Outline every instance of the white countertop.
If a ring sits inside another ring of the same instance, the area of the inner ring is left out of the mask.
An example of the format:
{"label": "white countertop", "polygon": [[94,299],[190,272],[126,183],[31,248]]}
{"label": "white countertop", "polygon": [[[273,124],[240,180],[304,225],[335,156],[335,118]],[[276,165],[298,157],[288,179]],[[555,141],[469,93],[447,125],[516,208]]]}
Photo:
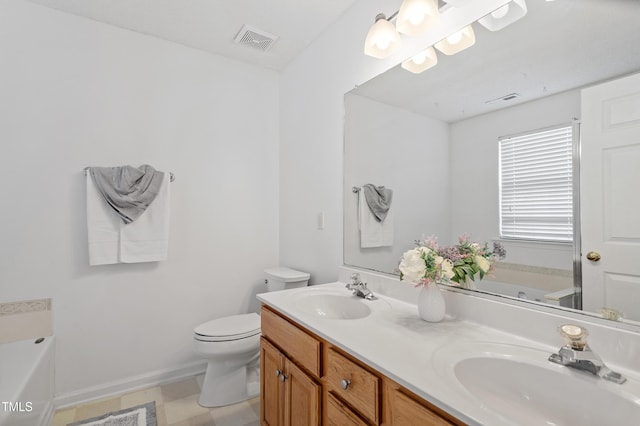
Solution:
{"label": "white countertop", "polygon": [[350,293],[341,282],[327,284],[270,293],[259,294],[258,299],[318,335],[435,405],[468,424],[489,424],[494,425],[513,424],[490,411],[482,408],[477,400],[460,391],[460,387],[453,384],[447,369],[446,349],[466,344],[487,343],[504,344],[530,348],[539,351],[539,358],[545,360],[553,352],[557,351],[558,347],[548,346],[472,322],[446,317],[441,323],[428,323],[419,318],[417,311],[418,306],[378,294],[379,299],[373,301],[359,300],[371,307],[371,314],[361,319],[326,319],[300,309],[297,302],[302,293],[341,292]]}

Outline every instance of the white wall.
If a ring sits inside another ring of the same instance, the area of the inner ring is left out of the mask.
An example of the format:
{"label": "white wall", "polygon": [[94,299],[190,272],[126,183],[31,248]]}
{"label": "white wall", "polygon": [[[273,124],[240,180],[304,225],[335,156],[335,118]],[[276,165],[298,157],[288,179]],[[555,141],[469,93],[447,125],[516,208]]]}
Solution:
{"label": "white wall", "polygon": [[[278,77],[275,73],[18,0],[3,0],[0,6],[0,159],[2,204],[0,214],[0,301],[52,297],[57,341],[56,380],[57,396],[70,395],[89,388],[99,389],[134,376],[170,371],[200,360],[192,352],[192,329],[203,321],[256,308],[255,293],[262,290],[263,268],[278,265]],[[144,163],[173,172],[169,260],[165,262],[88,267],[84,167]]]}
{"label": "white wall", "polygon": [[[473,239],[484,241],[499,238],[498,137],[540,129],[556,125],[572,123],[573,118],[580,118],[580,90],[573,90],[458,122],[451,125],[451,189],[453,194],[451,207],[452,221],[452,238],[471,231]],[[506,262],[542,267],[572,270],[572,250],[570,246],[555,244],[504,242],[507,253]]]}
{"label": "white wall", "polygon": [[[414,247],[416,239],[433,235],[439,236],[441,244],[449,244],[450,223],[449,150],[449,125],[441,121],[353,94],[346,94],[345,99],[345,145],[344,160],[346,165],[344,172],[344,264],[386,272],[395,272],[403,252]],[[358,227],[358,195],[350,191],[353,186],[359,187],[368,183],[385,186],[394,191],[392,200],[394,235],[393,245],[389,247],[361,248]]]}

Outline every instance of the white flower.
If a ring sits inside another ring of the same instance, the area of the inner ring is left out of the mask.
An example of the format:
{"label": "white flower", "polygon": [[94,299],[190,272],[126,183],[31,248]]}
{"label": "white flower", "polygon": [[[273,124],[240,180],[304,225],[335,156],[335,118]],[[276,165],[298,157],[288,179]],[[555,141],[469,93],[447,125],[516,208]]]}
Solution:
{"label": "white flower", "polygon": [[429,255],[429,252],[430,254],[432,250],[430,248],[423,246],[419,246],[414,249],[415,250],[419,251],[423,253],[424,253],[425,256]]}
{"label": "white flower", "polygon": [[483,273],[487,273],[489,270],[491,266],[490,262],[484,257],[477,254],[474,258],[475,262]]}
{"label": "white flower", "polygon": [[406,251],[403,255],[403,257],[400,263],[399,268],[402,273],[404,278],[411,281],[416,282],[423,278],[426,272],[426,265],[424,259],[421,257],[424,247],[418,247],[418,248]]}
{"label": "white flower", "polygon": [[439,265],[443,263],[444,259],[442,256],[436,256],[434,260],[436,265]]}
{"label": "white flower", "polygon": [[444,260],[441,264],[441,273],[443,278],[450,279],[454,277],[453,265],[451,261],[447,260]]}

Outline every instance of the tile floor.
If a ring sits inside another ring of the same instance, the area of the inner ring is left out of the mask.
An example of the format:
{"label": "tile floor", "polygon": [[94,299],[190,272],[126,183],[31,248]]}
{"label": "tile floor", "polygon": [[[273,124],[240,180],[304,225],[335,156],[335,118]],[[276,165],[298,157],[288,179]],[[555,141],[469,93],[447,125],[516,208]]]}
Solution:
{"label": "tile floor", "polygon": [[150,388],[111,398],[81,405],[57,411],[54,416],[52,426],[65,426],[70,423],[98,416],[109,412],[143,404],[152,401],[156,402],[157,426],[259,426],[259,398],[228,406],[210,409],[201,407],[197,402],[203,377],[202,375],[181,381]]}

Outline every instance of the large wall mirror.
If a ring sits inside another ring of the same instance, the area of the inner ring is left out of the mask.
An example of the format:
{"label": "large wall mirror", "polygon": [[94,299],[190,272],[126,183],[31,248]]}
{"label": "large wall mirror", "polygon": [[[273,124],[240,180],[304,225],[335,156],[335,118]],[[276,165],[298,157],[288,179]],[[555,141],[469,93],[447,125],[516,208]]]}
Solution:
{"label": "large wall mirror", "polygon": [[[567,242],[537,242],[501,238],[499,224],[499,138],[563,126],[571,128],[577,138],[582,125],[582,88],[640,72],[640,32],[636,29],[640,14],[640,2],[629,0],[527,0],[528,14],[502,31],[491,32],[477,24],[473,25],[477,40],[474,46],[453,56],[439,54],[437,66],[419,74],[413,74],[397,66],[345,94],[344,231],[344,264],[397,275],[397,267],[403,252],[414,246],[416,240],[433,235],[444,245],[455,243],[459,235],[468,234],[476,241],[502,241],[508,256],[496,265],[493,276],[476,283],[476,289],[546,304],[581,309],[580,281],[580,271],[574,271],[575,240]],[[353,190],[369,183],[393,190],[393,243],[363,248],[358,218],[358,193]],[[633,296],[610,308],[623,313],[625,321],[640,324],[640,300]],[[579,191],[575,196],[574,225],[579,225]],[[598,309],[589,305],[588,310],[597,313]]]}

